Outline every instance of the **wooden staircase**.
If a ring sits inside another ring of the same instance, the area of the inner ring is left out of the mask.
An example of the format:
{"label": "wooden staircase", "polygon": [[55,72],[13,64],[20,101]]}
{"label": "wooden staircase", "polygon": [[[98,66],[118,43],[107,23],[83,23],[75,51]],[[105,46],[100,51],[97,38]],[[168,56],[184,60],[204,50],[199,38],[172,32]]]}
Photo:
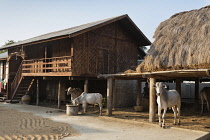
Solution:
{"label": "wooden staircase", "polygon": [[30,90],[34,82],[34,77],[26,77],[28,76],[24,77],[22,75],[22,64],[21,64],[11,85],[11,90],[12,96],[10,102],[10,103],[14,102],[18,102],[21,101],[22,96],[23,96],[29,93]]}

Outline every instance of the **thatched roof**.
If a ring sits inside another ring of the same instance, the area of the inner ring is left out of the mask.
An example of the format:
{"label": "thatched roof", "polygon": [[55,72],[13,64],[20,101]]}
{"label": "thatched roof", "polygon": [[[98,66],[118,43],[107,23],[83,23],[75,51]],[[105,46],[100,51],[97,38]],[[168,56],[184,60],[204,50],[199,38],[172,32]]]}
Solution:
{"label": "thatched roof", "polygon": [[142,64],[137,67],[137,72],[147,71],[168,70],[203,68],[210,69],[210,6],[207,6],[197,10],[193,10],[176,14],[161,23],[157,28],[153,37],[156,40],[152,43],[151,48],[148,52],[148,54],[145,58],[145,60]]}

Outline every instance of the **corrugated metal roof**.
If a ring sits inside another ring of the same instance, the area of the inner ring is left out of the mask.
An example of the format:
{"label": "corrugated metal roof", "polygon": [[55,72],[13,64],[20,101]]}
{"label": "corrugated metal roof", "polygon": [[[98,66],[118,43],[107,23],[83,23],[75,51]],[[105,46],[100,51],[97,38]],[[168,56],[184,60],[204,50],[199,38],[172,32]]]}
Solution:
{"label": "corrugated metal roof", "polygon": [[96,28],[101,25],[107,23],[107,24],[120,20],[123,25],[129,28],[129,32],[131,32],[136,37],[139,39],[141,39],[140,44],[142,44],[142,46],[146,46],[151,44],[151,43],[138,28],[132,21],[128,16],[129,15],[121,15],[123,16],[118,16],[109,18],[102,20],[97,21],[95,22],[89,23],[74,27],[58,31],[52,32],[35,37],[18,42],[15,43],[7,46],[4,46],[0,47],[0,50],[8,48],[22,45],[26,45],[29,43],[46,40],[55,38],[65,36],[69,36],[74,34],[77,33],[81,32],[88,29]]}
{"label": "corrugated metal roof", "polygon": [[0,59],[3,59],[8,57],[8,52],[5,52],[0,54]]}

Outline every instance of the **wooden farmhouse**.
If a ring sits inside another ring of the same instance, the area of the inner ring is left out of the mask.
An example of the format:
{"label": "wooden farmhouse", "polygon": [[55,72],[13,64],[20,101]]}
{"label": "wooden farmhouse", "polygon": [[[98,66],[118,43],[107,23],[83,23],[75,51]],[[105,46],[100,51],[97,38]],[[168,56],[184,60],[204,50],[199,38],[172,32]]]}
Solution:
{"label": "wooden farmhouse", "polygon": [[8,49],[8,59],[9,67],[7,96],[9,100],[15,100],[21,97],[25,94],[29,94],[37,103],[42,100],[53,100],[58,101],[58,106],[60,107],[60,103],[70,99],[66,97],[66,89],[69,87],[78,87],[87,92],[101,92],[105,98],[106,96],[106,80],[102,79],[97,79],[97,74],[107,74],[123,72],[128,69],[136,68],[138,58],[143,58],[145,54],[141,47],[150,45],[150,42],[147,38],[128,16],[129,15],[122,15],[74,27],[49,33],[25,40],[6,46],[0,48],[0,50]]}

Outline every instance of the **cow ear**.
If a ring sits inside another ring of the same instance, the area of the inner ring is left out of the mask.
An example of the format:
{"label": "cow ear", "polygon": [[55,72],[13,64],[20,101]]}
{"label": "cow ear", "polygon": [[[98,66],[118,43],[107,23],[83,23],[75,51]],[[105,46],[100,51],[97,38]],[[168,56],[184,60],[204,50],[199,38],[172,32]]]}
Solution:
{"label": "cow ear", "polygon": [[167,86],[165,85],[162,86],[165,88],[167,88]]}

